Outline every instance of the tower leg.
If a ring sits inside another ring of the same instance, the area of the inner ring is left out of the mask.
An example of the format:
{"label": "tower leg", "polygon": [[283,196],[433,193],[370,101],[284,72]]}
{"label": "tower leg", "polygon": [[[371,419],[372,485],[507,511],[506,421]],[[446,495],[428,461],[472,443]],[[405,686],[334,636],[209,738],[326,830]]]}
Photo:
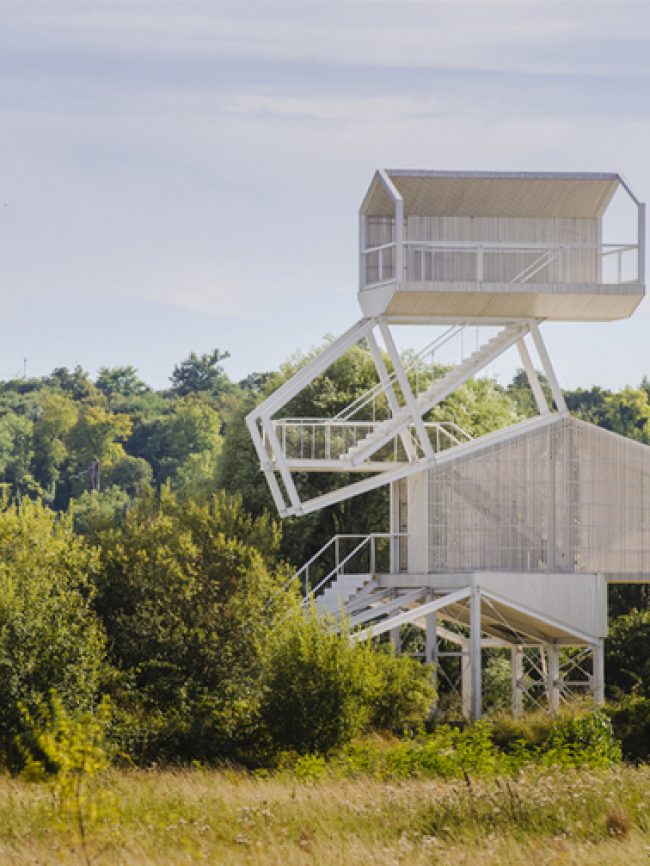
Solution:
{"label": "tower leg", "polygon": [[593,662],[592,691],[594,702],[598,705],[604,704],[605,695],[604,691],[605,683],[604,646],[604,641],[601,639],[592,645]]}
{"label": "tower leg", "polygon": [[462,714],[465,719],[472,719],[472,687],[471,666],[470,641],[464,641],[460,655],[461,675],[461,688]]}
{"label": "tower leg", "polygon": [[475,721],[480,720],[482,713],[482,682],[481,659],[481,597],[479,588],[474,586],[470,600],[470,667],[471,689],[471,719]]}
{"label": "tower leg", "polygon": [[512,682],[512,714],[516,717],[521,715],[523,711],[523,698],[524,694],[523,685],[524,667],[523,663],[524,659],[523,647],[519,646],[513,646],[511,650]]}
{"label": "tower leg", "polygon": [[549,709],[553,712],[557,712],[560,704],[560,693],[559,689],[560,681],[559,650],[557,646],[550,644],[547,649],[548,660],[547,679],[547,690]]}

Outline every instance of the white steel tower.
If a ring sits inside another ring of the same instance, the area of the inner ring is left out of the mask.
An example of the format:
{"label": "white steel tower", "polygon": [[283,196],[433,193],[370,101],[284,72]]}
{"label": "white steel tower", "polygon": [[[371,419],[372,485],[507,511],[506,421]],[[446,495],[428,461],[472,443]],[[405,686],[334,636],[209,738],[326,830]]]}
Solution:
{"label": "white steel tower", "polygon": [[[482,670],[487,652],[508,652],[512,667],[512,711],[537,702],[555,709],[573,690],[584,689],[601,702],[604,688],[603,641],[607,627],[607,582],[650,581],[650,448],[570,417],[540,331],[542,321],[607,321],[630,316],[644,296],[645,209],[618,173],[500,173],[382,170],[374,175],[360,209],[359,302],[364,316],[248,415],[247,422],[277,509],[282,516],[305,514],[387,484],[390,488],[390,525],[385,533],[335,537],[297,573],[309,598],[336,617],[344,613],[358,640],[387,633],[399,648],[405,625],[422,630],[422,657],[434,662],[449,696],[457,689],[459,710],[475,719],[482,715]],[[431,421],[431,411],[510,348],[517,350],[539,412],[536,416],[474,439],[453,421]],[[363,340],[376,366],[377,385],[332,418],[277,418],[289,401],[341,356]],[[299,495],[295,473],[354,473],[356,480],[315,497]],[[431,331],[426,345],[405,364],[396,344],[396,332],[407,326]],[[624,226],[629,237],[610,238],[612,210],[626,205],[634,218]],[[417,372],[425,362],[443,357],[454,346],[453,361],[419,384]],[[332,565],[315,585],[311,579],[326,556],[334,556]],[[530,355],[545,374],[552,399],[547,400]]]}

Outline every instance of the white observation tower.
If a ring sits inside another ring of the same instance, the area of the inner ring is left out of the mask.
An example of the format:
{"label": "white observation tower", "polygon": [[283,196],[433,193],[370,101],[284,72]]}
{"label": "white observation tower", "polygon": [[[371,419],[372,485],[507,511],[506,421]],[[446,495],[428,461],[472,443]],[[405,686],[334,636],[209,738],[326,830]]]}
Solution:
{"label": "white observation tower", "polygon": [[[378,170],[359,209],[359,302],[364,316],[248,415],[247,423],[280,516],[305,514],[384,485],[390,488],[390,523],[385,533],[335,537],[298,572],[308,598],[335,618],[344,614],[357,640],[388,633],[399,649],[407,626],[418,631],[423,658],[435,662],[440,688],[468,718],[481,718],[483,669],[490,651],[510,657],[512,712],[538,703],[556,709],[571,692],[583,689],[602,702],[604,687],[603,641],[607,630],[607,583],[650,581],[650,447],[570,417],[540,331],[543,321],[606,321],[630,317],[644,296],[645,208],[619,174]],[[510,349],[519,353],[539,414],[474,439],[452,419],[442,422],[430,419],[438,404]],[[334,418],[286,418],[281,412],[294,396],[360,341],[366,345],[376,366],[377,384]],[[312,498],[300,493],[294,475],[347,473],[347,483]],[[404,362],[395,337],[407,327],[429,334],[424,348]],[[613,235],[611,211],[623,206],[630,218],[613,226],[627,237]],[[418,372],[445,358],[437,376],[418,378]],[[542,368],[552,395],[548,400],[535,369]]]}

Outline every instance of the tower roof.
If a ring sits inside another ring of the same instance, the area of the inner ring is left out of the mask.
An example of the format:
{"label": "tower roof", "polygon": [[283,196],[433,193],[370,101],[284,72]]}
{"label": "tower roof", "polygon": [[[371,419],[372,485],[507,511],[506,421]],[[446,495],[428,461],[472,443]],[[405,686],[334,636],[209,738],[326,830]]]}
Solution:
{"label": "tower roof", "polygon": [[627,193],[634,196],[618,173],[513,172],[449,171],[388,169],[376,173],[371,183],[361,209],[367,216],[384,216],[393,212],[395,198],[400,197],[404,200],[404,215],[476,217],[548,217],[598,218],[604,213],[619,185],[623,185]]}

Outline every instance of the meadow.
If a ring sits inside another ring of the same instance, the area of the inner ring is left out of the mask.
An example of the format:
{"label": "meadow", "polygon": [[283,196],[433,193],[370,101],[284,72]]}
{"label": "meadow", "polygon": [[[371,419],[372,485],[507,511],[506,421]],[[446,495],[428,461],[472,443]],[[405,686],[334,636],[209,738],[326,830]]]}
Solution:
{"label": "meadow", "polygon": [[181,864],[300,866],[304,864],[388,866],[394,864],[514,864],[647,865],[650,860],[650,767],[621,766],[606,770],[528,767],[514,775],[485,778],[384,780],[365,775],[306,782],[289,773],[262,779],[236,770],[113,770],[92,780],[79,798],[73,794],[63,798],[53,785],[5,776],[0,781],[0,862],[6,866],[88,864],[139,866]]}

